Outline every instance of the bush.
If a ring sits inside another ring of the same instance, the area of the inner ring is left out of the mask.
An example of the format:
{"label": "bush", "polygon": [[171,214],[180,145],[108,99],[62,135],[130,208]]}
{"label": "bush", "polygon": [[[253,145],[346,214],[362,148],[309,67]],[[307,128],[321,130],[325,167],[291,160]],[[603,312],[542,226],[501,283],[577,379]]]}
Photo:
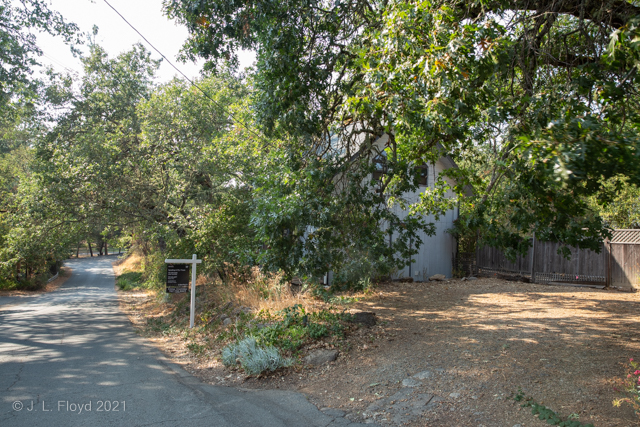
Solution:
{"label": "bush", "polygon": [[281,367],[285,367],[290,366],[293,362],[291,359],[283,358],[275,347],[269,345],[265,346],[258,346],[256,339],[250,336],[245,338],[238,342],[227,346],[222,351],[222,361],[225,366],[236,366],[238,362],[244,371],[249,375],[256,375],[266,371],[273,371]]}
{"label": "bush", "polygon": [[117,279],[116,284],[119,289],[126,291],[141,287],[142,273],[138,272],[127,272],[120,275]]}
{"label": "bush", "polygon": [[618,385],[622,387],[622,389],[615,389],[626,397],[614,399],[613,405],[617,407],[621,406],[622,403],[626,403],[632,406],[636,416],[640,417],[640,363],[635,362],[633,358],[629,358],[628,373],[626,378],[618,380]]}

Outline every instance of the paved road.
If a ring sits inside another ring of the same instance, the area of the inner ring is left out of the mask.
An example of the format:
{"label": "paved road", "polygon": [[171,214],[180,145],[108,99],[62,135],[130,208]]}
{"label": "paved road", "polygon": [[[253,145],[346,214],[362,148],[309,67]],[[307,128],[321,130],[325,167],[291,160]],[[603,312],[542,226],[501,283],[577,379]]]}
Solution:
{"label": "paved road", "polygon": [[246,391],[203,384],[178,366],[169,362],[153,347],[134,333],[127,319],[118,309],[110,256],[68,261],[74,275],[56,292],[25,298],[0,297],[0,426],[157,426],[355,426],[337,412],[321,412],[300,393],[280,391]]}

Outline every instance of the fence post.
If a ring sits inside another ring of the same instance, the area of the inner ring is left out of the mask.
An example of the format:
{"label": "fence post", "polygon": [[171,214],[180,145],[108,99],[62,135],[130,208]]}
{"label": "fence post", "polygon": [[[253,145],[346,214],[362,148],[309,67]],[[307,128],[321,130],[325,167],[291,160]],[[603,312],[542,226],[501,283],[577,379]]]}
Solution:
{"label": "fence post", "polygon": [[535,231],[533,232],[532,245],[531,266],[531,283],[535,283],[535,240],[536,242],[535,235]]}
{"label": "fence post", "polygon": [[606,261],[605,259],[606,269],[606,287],[608,288],[611,286],[612,282],[612,278],[611,274],[612,266],[611,267],[612,259],[612,247],[610,239],[607,238],[604,245],[607,252]]}

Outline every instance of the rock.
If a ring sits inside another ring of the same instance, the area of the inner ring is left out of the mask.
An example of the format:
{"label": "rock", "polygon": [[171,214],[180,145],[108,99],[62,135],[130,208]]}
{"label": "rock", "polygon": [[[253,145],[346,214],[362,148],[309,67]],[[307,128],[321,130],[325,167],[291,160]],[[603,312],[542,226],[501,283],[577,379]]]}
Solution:
{"label": "rock", "polygon": [[449,395],[449,397],[456,399],[460,397],[460,393],[454,392]]}
{"label": "rock", "polygon": [[432,372],[428,371],[423,371],[414,375],[413,374],[413,378],[420,380],[424,380],[432,377],[433,376]]}
{"label": "rock", "polygon": [[478,278],[476,277],[471,276],[469,277],[465,278],[468,280],[478,280]]}
{"label": "rock", "polygon": [[421,382],[418,381],[412,378],[407,378],[402,381],[402,386],[405,387],[417,387],[421,385]]}
{"label": "rock", "polygon": [[231,319],[231,318],[226,317],[223,321],[223,325],[227,326],[233,323]]}
{"label": "rock", "polygon": [[223,321],[229,317],[227,315],[223,313],[223,315],[222,313],[219,317],[219,318],[222,322]]}
{"label": "rock", "polygon": [[338,350],[330,350],[320,349],[314,351],[305,357],[302,361],[306,364],[315,365],[319,365],[330,362],[336,360],[338,354]]}
{"label": "rock", "polygon": [[360,311],[358,312],[352,313],[352,322],[366,325],[367,326],[374,326],[376,323],[376,317],[375,313],[371,312]]}
{"label": "rock", "polygon": [[446,279],[445,275],[441,274],[436,274],[429,277],[430,282],[431,281],[442,281]]}
{"label": "rock", "polygon": [[512,427],[522,427],[522,425],[520,424],[516,424]]}

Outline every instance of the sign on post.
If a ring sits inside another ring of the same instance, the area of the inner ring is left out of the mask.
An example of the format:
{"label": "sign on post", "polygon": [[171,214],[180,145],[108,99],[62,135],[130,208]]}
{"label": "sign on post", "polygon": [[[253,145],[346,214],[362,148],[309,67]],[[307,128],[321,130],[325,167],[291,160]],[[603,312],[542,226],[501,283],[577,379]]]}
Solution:
{"label": "sign on post", "polygon": [[169,264],[167,267],[166,292],[169,293],[187,293],[189,286],[189,264]]}
{"label": "sign on post", "polygon": [[[195,307],[196,277],[196,265],[202,262],[202,260],[197,259],[197,255],[193,254],[191,259],[165,259],[165,263],[169,264],[167,271],[167,292],[172,293],[169,288],[176,289],[175,293],[185,292],[188,286],[188,265],[182,266],[177,266],[173,264],[192,264],[191,275],[191,294],[190,317],[190,328],[194,328]],[[187,285],[181,285],[186,282]]]}

